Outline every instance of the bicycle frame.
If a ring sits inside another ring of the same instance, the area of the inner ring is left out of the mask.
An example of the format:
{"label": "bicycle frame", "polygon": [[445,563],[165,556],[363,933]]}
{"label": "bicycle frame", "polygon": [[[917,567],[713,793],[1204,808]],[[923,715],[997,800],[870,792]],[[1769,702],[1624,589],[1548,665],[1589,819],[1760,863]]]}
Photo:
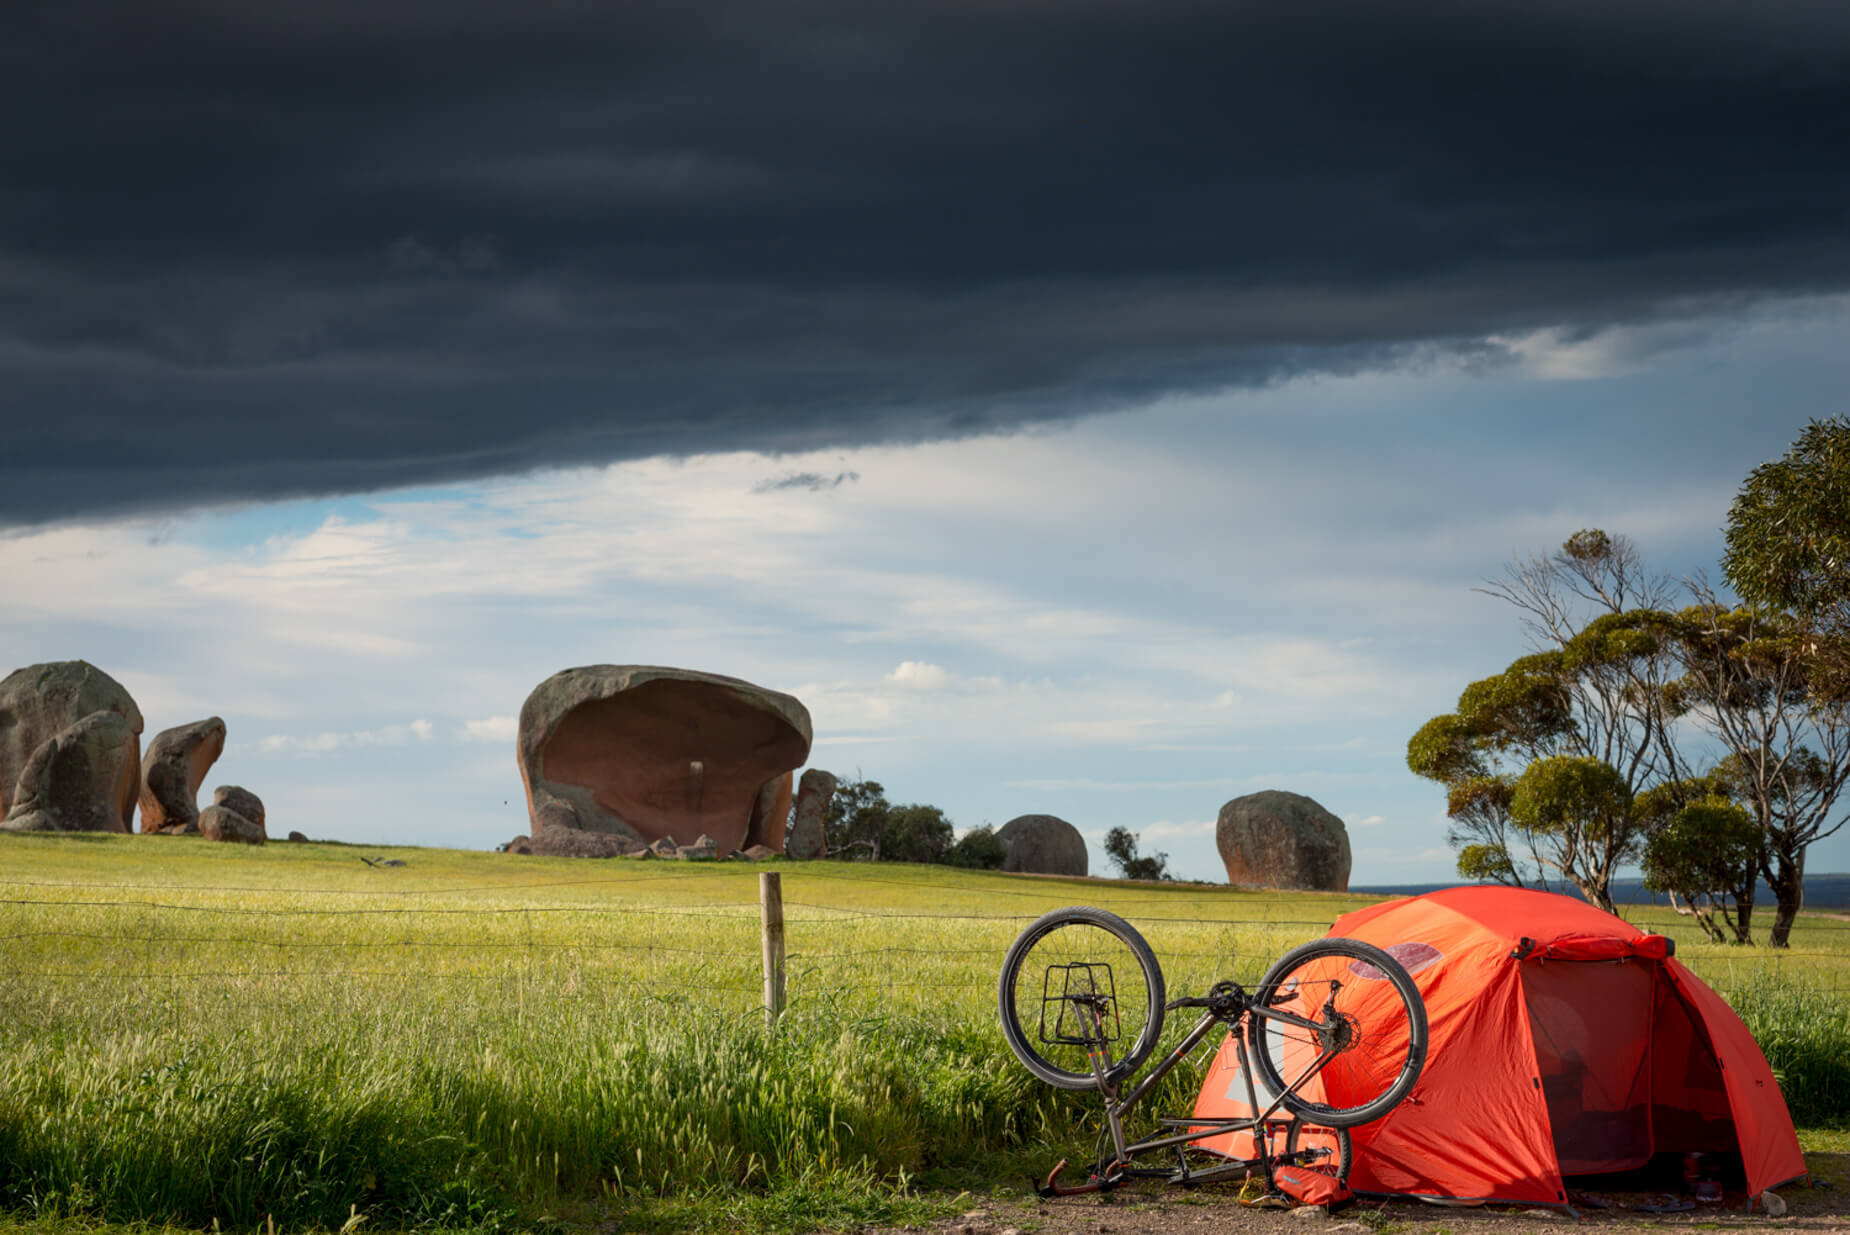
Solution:
{"label": "bicycle frame", "polygon": [[[1085,1185],[1063,1186],[1056,1181],[1068,1164],[1063,1158],[1035,1189],[1042,1198],[1110,1191],[1128,1178],[1155,1178],[1188,1185],[1228,1178],[1257,1167],[1263,1170],[1267,1191],[1275,1191],[1273,1169],[1283,1156],[1272,1154],[1269,1137],[1284,1097],[1276,1094],[1262,1111],[1252,1076],[1246,1038],[1254,1017],[1278,1020],[1321,1034],[1321,1027],[1305,1018],[1259,1006],[1242,994],[1237,999],[1237,1015],[1212,1007],[1178,1045],[1121,1098],[1111,1072],[1110,1049],[1102,1026],[1102,1009],[1096,1002],[1088,1009],[1096,1034],[1086,1049],[1098,1089],[1106,1100],[1106,1122],[1114,1152],[1114,1160],[1091,1173]],[[1207,1119],[1158,1118],[1159,1126],[1188,1130],[1126,1143],[1122,1117],[1141,1100],[1215,1029],[1223,1023],[1233,1031],[1239,1067],[1246,1088],[1249,1117]],[[1233,1160],[1203,1169],[1191,1169],[1181,1148],[1213,1136],[1250,1131],[1259,1157]],[[1176,1168],[1142,1168],[1129,1165],[1134,1157],[1168,1148],[1177,1150]],[[1327,1044],[1314,1061],[1285,1090],[1293,1093],[1336,1054]]]}

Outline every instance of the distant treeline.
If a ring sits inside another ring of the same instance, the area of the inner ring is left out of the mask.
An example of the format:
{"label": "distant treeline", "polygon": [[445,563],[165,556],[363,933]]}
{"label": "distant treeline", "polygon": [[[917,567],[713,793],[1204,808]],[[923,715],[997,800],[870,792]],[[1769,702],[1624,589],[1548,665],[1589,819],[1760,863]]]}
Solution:
{"label": "distant treeline", "polygon": [[[1808,874],[1804,882],[1805,910],[1850,909],[1850,873]],[[1646,890],[1640,878],[1614,879],[1611,886],[1614,900],[1620,904],[1667,904],[1667,897]],[[1447,888],[1473,885],[1455,882],[1398,885],[1352,886],[1348,891],[1376,895],[1418,895]],[[1756,904],[1773,904],[1773,891],[1762,880],[1756,894]],[[1582,899],[1578,891],[1571,886],[1565,889],[1566,894]]]}

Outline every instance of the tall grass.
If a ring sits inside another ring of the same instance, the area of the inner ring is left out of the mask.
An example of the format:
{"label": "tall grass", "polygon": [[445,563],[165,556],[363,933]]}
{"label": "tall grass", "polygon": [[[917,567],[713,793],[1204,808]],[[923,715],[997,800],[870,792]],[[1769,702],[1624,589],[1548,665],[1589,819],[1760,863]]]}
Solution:
{"label": "tall grass", "polygon": [[16,1210],[85,1212],[112,1219],[255,1225],[268,1214],[288,1223],[338,1226],[353,1206],[394,1224],[481,1222],[508,1206],[536,1206],[561,1193],[662,1193],[724,1185],[764,1189],[803,1178],[861,1174],[888,1177],[1014,1141],[1063,1115],[979,1034],[908,1017],[851,1019],[853,1009],[806,1008],[769,1033],[757,1017],[690,1017],[674,1006],[642,1007],[548,981],[529,985],[525,1028],[515,1032],[508,992],[436,987],[413,1001],[360,987],[328,992],[242,1023],[204,1007],[190,1041],[179,1041],[170,1017],[153,1032],[67,1032],[13,1041],[1,1064],[0,1205]]}
{"label": "tall grass", "polygon": [[[352,847],[274,846],[261,850],[143,837],[0,837],[0,1166],[0,1210],[125,1222],[338,1227],[354,1211],[385,1225],[492,1226],[572,1198],[628,1199],[730,1190],[759,1196],[866,1195],[924,1171],[993,1162],[998,1154],[1088,1151],[1094,1104],[1041,1086],[1010,1058],[994,1026],[994,976],[1004,949],[1026,920],[1062,903],[1100,903],[1136,920],[1162,959],[1173,993],[1199,992],[1218,977],[1252,982],[1274,958],[1365,899],[1065,881],[905,867],[785,865],[791,1008],[773,1031],[759,1010],[757,867],[621,861],[596,863],[434,851],[398,851],[405,868],[367,868]],[[1685,946],[1683,956],[1738,1000],[1805,1120],[1847,1108],[1845,1014],[1803,991],[1811,967],[1768,979],[1742,952]],[[1180,1068],[1150,1109],[1171,1114],[1191,1105],[1200,1074]]]}
{"label": "tall grass", "polygon": [[1850,1002],[1843,994],[1809,983],[1762,974],[1723,992],[1755,1037],[1773,1070],[1795,1122],[1801,1126],[1850,1127]]}
{"label": "tall grass", "polygon": [[[10,958],[0,985],[0,1208],[37,1215],[83,1214],[114,1221],[338,1226],[354,1210],[390,1225],[489,1225],[509,1212],[538,1213],[561,1197],[665,1195],[720,1187],[772,1194],[900,1179],[1039,1142],[1081,1145],[1090,1105],[1036,1083],[1008,1055],[994,1024],[994,972],[1024,921],[1055,905],[1114,897],[1142,917],[1179,986],[1233,973],[1250,979],[1289,944],[1317,935],[1346,900],[1324,904],[1198,888],[1142,889],[908,868],[785,866],[791,1008],[772,1031],[759,1008],[757,868],[656,863],[586,863],[402,850],[404,869],[366,868],[353,850],[294,846],[255,851],[135,838],[7,838],[0,842],[0,927]],[[1185,1110],[1199,1080],[1182,1071],[1170,1084],[1169,1107]]]}

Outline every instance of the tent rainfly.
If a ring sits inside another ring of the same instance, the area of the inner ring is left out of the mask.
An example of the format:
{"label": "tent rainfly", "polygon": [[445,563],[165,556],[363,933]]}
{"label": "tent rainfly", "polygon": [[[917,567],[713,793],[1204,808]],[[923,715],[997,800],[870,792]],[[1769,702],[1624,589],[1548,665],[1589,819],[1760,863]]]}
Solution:
{"label": "tent rainfly", "polygon": [[[1382,946],[1408,969],[1426,1002],[1430,1034],[1426,1067],[1409,1098],[1380,1121],[1352,1129],[1355,1155],[1349,1182],[1355,1192],[1548,1205],[1566,1204],[1564,1176],[1620,1172],[1643,1166],[1657,1153],[1739,1153],[1750,1197],[1807,1173],[1785,1101],[1757,1043],[1729,1005],[1674,957],[1673,943],[1574,898],[1529,890],[1475,885],[1383,903],[1338,918],[1329,932]],[[1245,1115],[1245,1084],[1229,1041],[1209,1069],[1195,1112],[1199,1116]]]}

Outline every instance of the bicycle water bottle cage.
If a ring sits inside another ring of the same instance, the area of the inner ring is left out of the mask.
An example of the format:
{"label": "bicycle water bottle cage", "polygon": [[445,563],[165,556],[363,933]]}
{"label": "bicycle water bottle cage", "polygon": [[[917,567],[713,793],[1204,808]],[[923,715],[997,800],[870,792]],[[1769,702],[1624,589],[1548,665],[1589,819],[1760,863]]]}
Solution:
{"label": "bicycle water bottle cage", "polygon": [[[1039,1030],[1041,1043],[1091,1047],[1117,1041],[1121,1033],[1111,967],[1103,963],[1075,962],[1068,964],[1049,965],[1045,971]],[[1049,1024],[1049,1007],[1053,1009],[1051,1030]]]}

